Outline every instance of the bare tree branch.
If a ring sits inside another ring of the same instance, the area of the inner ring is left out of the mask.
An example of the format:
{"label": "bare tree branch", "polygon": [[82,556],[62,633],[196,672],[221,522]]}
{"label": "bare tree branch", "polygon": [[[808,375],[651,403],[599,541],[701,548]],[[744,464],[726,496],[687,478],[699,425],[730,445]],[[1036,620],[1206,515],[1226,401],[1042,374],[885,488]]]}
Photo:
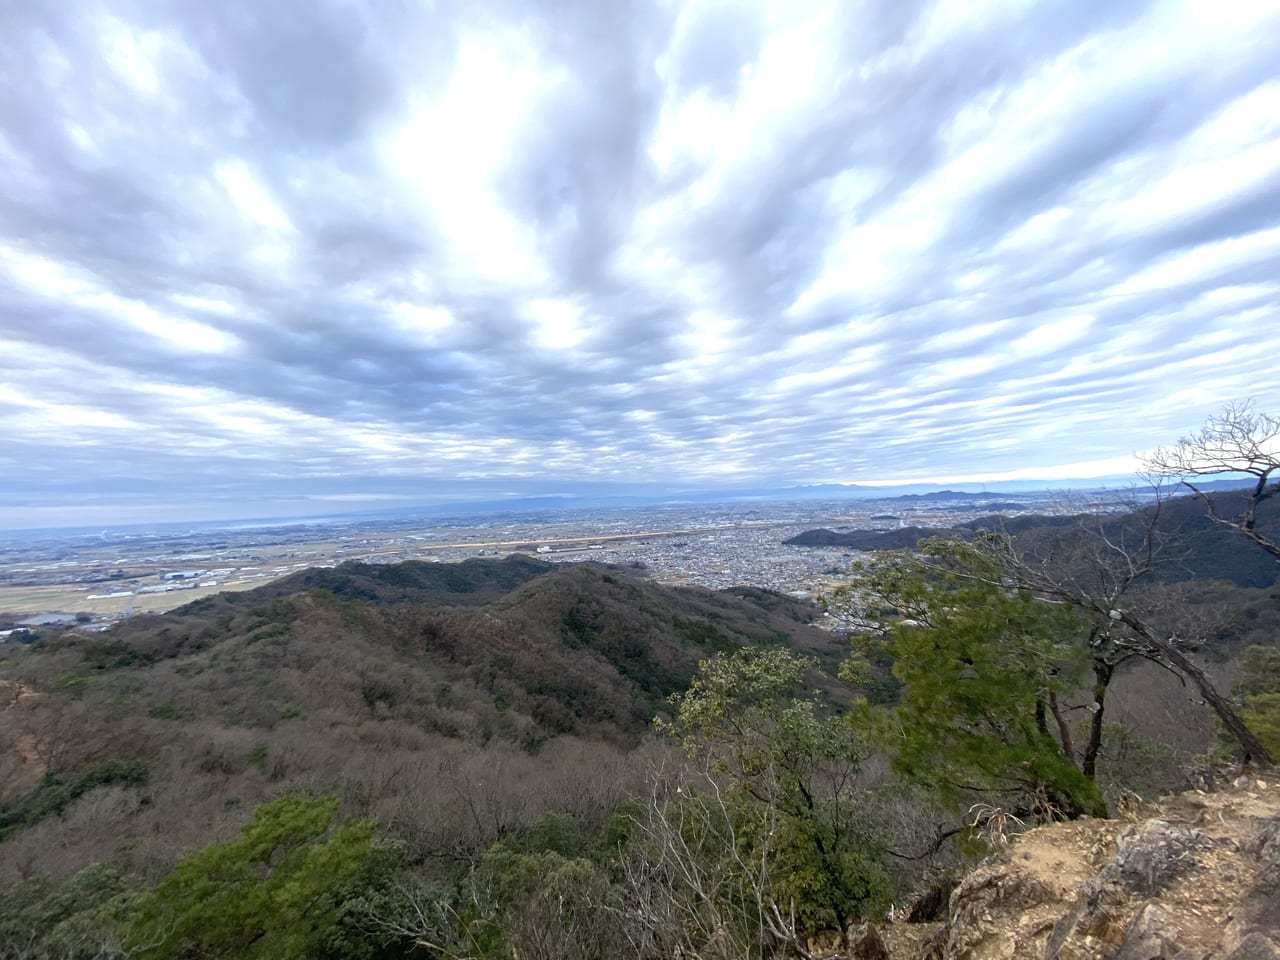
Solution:
{"label": "bare tree branch", "polygon": [[[1114,665],[1134,654],[1160,664],[1192,684],[1239,744],[1245,762],[1266,766],[1274,762],[1263,744],[1244,724],[1231,700],[1219,694],[1207,674],[1183,652],[1184,643],[1176,634],[1159,629],[1128,601],[1131,589],[1165,562],[1169,543],[1158,526],[1167,492],[1157,485],[1152,503],[1123,515],[1082,515],[1074,532],[1022,542],[1005,533],[989,534],[977,544],[1000,572],[999,585],[1028,590],[1043,598],[1067,603],[1088,615],[1093,622],[1090,644],[1095,663]],[[1110,679],[1111,671],[1095,671],[1100,681]],[[1100,712],[1103,699],[1095,699]]]}
{"label": "bare tree branch", "polygon": [[[1181,481],[1204,503],[1209,517],[1214,523],[1232,530],[1280,562],[1280,544],[1257,530],[1257,512],[1260,505],[1280,493],[1280,417],[1258,412],[1251,401],[1229,403],[1220,413],[1210,417],[1197,433],[1182,438],[1173,446],[1156,450],[1146,458],[1147,467],[1153,474]],[[1230,473],[1244,474],[1252,478],[1252,484],[1244,493],[1244,503],[1236,514],[1223,515],[1221,501],[1203,485],[1190,479]]]}

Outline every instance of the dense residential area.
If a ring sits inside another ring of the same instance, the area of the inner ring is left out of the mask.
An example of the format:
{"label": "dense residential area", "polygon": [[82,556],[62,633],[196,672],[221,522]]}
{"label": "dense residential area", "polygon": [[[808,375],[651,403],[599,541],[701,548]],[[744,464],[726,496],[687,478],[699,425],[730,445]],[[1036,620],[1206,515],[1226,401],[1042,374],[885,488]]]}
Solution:
{"label": "dense residential area", "polygon": [[[34,531],[0,535],[0,615],[23,619],[87,615],[99,626],[136,612],[163,610],[186,598],[254,587],[307,567],[330,567],[350,560],[385,564],[407,560],[442,562],[519,553],[554,562],[593,561],[639,565],[661,582],[687,582],[715,588],[749,583],[784,592],[816,592],[826,572],[848,564],[850,549],[796,549],[786,541],[819,525],[870,532],[923,525],[942,526],[990,514],[993,505],[1017,512],[1071,512],[1072,497],[1039,492],[1010,501],[1007,497],[942,496],[920,504],[915,498],[676,504],[600,510],[573,506],[529,512],[465,512],[443,516],[363,516],[288,524],[270,519],[244,525],[164,525],[133,529]],[[1103,490],[1077,500],[1083,510],[1124,503],[1132,491]],[[886,515],[885,509],[900,510],[902,517]],[[179,592],[179,597],[153,596]]]}

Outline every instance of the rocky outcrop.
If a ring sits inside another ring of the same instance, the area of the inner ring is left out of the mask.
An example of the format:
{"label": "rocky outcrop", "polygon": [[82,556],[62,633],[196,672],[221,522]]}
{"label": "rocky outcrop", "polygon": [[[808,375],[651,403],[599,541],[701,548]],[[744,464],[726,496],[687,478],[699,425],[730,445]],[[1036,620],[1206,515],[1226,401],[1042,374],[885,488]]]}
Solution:
{"label": "rocky outcrop", "polygon": [[847,953],[849,960],[890,960],[889,952],[882,938],[873,924],[862,924],[854,929],[849,938]]}
{"label": "rocky outcrop", "polygon": [[1280,960],[1280,783],[1250,778],[1223,792],[1184,794],[1155,805],[1131,821],[1087,820],[1041,827],[1016,838],[1009,847],[970,873],[951,894],[945,922],[928,939],[904,938],[885,930],[894,960],[1158,960]]}

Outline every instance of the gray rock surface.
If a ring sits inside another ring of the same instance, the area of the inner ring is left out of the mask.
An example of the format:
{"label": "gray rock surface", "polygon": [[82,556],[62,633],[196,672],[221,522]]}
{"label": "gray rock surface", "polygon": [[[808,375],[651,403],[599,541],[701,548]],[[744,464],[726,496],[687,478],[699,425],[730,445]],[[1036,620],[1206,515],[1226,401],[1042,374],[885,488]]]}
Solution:
{"label": "gray rock surface", "polygon": [[874,925],[867,923],[854,928],[850,933],[847,954],[850,960],[889,960],[889,953],[885,943],[880,934]]}
{"label": "gray rock surface", "polygon": [[883,931],[893,960],[1222,960],[1280,960],[1280,789],[1259,777],[1220,793],[1199,792],[1158,802],[1145,813],[1158,815],[1138,823],[1087,819],[1033,829],[963,878],[950,897],[944,925],[924,936],[911,936],[909,924]]}
{"label": "gray rock surface", "polygon": [[1098,879],[1101,885],[1116,883],[1127,893],[1144,897],[1154,896],[1175,879],[1185,874],[1194,863],[1194,852],[1203,839],[1199,830],[1173,826],[1163,820],[1153,819],[1140,826],[1126,828],[1117,839],[1117,850],[1114,858],[1100,873]]}

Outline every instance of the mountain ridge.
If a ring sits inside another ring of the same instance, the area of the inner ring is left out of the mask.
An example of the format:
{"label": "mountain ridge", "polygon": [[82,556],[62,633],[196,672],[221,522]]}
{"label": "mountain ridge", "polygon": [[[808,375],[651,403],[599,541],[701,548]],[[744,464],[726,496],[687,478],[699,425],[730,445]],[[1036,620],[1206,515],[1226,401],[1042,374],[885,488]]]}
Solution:
{"label": "mountain ridge", "polygon": [[[1242,587],[1268,587],[1277,581],[1275,563],[1262,551],[1246,547],[1234,533],[1214,523],[1195,496],[1176,496],[1161,502],[1158,529],[1161,539],[1182,545],[1170,554],[1170,559],[1154,571],[1152,579],[1171,583],[1199,579],[1223,579]],[[1008,516],[997,514],[983,516],[949,526],[909,526],[886,530],[857,530],[841,533],[822,528],[804,531],[784,541],[787,545],[805,547],[841,547],[861,551],[912,549],[923,539],[934,537],[971,537],[980,530],[1003,531],[1017,538],[1056,536],[1084,520],[1097,523],[1097,515],[1047,515],[1031,513]],[[1280,538],[1280,510],[1267,510],[1258,516],[1258,531],[1274,539]],[[1103,516],[1103,528],[1116,530],[1154,508],[1143,505],[1131,513]],[[1243,504],[1243,494],[1230,491],[1217,497],[1220,510],[1228,516]]]}

